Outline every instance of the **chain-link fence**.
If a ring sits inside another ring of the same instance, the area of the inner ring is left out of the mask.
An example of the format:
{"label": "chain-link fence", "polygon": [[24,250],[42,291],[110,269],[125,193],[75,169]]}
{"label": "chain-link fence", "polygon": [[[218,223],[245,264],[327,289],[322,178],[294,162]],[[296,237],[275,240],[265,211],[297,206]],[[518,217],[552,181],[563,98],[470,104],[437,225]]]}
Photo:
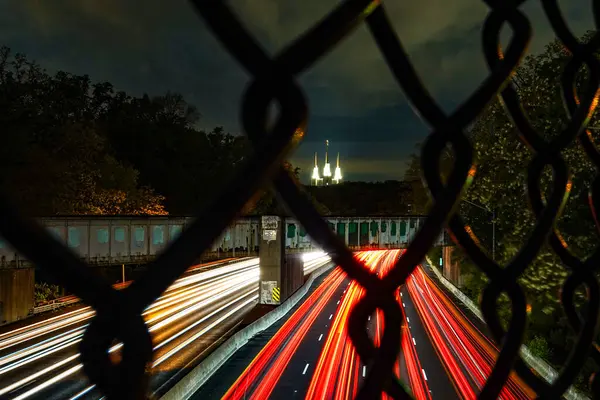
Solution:
{"label": "chain-link fence", "polygon": [[[586,133],[586,124],[597,103],[600,67],[594,53],[600,44],[600,34],[584,45],[570,32],[555,0],[543,1],[544,10],[556,34],[573,56],[562,74],[565,107],[571,119],[560,135],[549,141],[538,135],[521,108],[516,90],[510,83],[511,75],[522,58],[531,35],[531,27],[527,18],[518,8],[525,0],[484,0],[490,8],[482,32],[483,49],[490,73],[477,90],[454,113],[446,114],[426,90],[388,19],[385,8],[379,1],[349,0],[342,3],[321,21],[272,58],[266,54],[224,1],[195,0],[192,4],[222,44],[254,78],[244,94],[241,106],[244,130],[254,145],[255,153],[225,189],[213,199],[212,206],[198,212],[198,218],[154,263],[147,273],[125,290],[117,291],[100,279],[77,257],[31,220],[24,217],[4,199],[0,200],[0,232],[17,250],[59,279],[68,291],[74,293],[97,311],[85,334],[80,349],[86,374],[108,398],[136,399],[146,397],[148,366],[152,358],[151,339],[141,314],[222,232],[257,189],[270,181],[313,239],[317,241],[349,275],[367,289],[367,294],[352,312],[349,323],[350,336],[363,362],[371,366],[358,395],[359,399],[375,399],[384,391],[397,399],[410,398],[394,376],[393,369],[399,350],[403,321],[395,292],[422,260],[446,226],[458,243],[489,278],[490,283],[482,294],[481,308],[490,330],[502,349],[479,397],[487,399],[497,398],[512,369],[543,398],[559,398],[574,380],[589,354],[599,363],[600,355],[595,339],[600,303],[598,281],[595,274],[600,255],[600,249],[584,261],[572,255],[563,243],[555,226],[569,182],[567,167],[560,151],[578,139],[596,168],[600,168],[600,153]],[[422,149],[424,178],[434,201],[430,213],[408,249],[391,272],[382,279],[363,268],[318,214],[309,200],[280,165],[304,131],[308,110],[306,100],[294,77],[308,68],[361,24],[366,24],[400,87],[423,118],[433,128]],[[520,139],[531,147],[533,158],[528,168],[528,193],[537,221],[534,231],[516,257],[506,266],[498,266],[477,244],[453,210],[473,172],[473,149],[465,133],[467,127],[498,94],[520,133]],[[551,386],[526,367],[519,355],[527,318],[525,295],[517,280],[547,241],[570,272],[563,288],[562,304],[572,326],[580,336],[566,365]],[[367,319],[377,308],[384,311],[385,329],[381,346],[376,349],[366,330]],[[512,313],[508,331],[503,330],[495,304],[502,293],[510,296]],[[439,175],[439,162],[447,146],[457,155],[451,174],[443,181]],[[575,75],[585,65],[590,72],[585,94],[579,99],[573,92]],[[583,285],[588,293],[586,316],[580,316],[573,303],[573,293]],[[539,181],[546,166],[554,171],[552,191],[542,196]],[[107,351],[115,339],[123,342],[123,358],[118,365],[112,364]],[[499,51],[500,31],[506,24],[514,31],[505,52]],[[276,123],[268,129],[268,110],[274,101],[281,105]],[[593,182],[591,207],[596,211],[600,206],[600,181]],[[595,21],[600,17],[600,1],[592,1]],[[593,381],[593,391],[600,394],[600,378]]]}

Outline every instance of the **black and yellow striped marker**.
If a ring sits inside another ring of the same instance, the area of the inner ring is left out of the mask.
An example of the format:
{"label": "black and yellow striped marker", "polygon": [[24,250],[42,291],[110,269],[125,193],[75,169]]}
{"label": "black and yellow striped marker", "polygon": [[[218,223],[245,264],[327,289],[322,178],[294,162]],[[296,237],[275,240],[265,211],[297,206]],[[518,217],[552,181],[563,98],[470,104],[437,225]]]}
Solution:
{"label": "black and yellow striped marker", "polygon": [[279,302],[280,300],[280,288],[278,287],[274,287],[272,290],[272,300],[275,302]]}

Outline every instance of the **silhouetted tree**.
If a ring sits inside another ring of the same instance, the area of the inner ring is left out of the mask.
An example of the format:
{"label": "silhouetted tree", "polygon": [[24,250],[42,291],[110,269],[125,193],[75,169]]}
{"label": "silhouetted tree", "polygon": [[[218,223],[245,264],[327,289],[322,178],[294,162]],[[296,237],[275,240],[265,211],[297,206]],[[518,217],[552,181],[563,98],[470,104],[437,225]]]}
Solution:
{"label": "silhouetted tree", "polygon": [[[534,155],[519,138],[519,133],[499,100],[495,99],[486,108],[474,124],[469,134],[474,145],[477,168],[475,178],[464,199],[494,210],[496,214],[496,259],[501,264],[507,264],[523,247],[536,222],[526,190],[528,168]],[[544,350],[556,364],[562,364],[575,340],[574,334],[568,329],[560,303],[560,291],[570,271],[549,248],[544,247],[519,280],[531,305],[529,337],[537,346],[536,337],[546,337],[551,349]],[[541,54],[529,56],[517,70],[514,79],[522,107],[528,115],[536,132],[547,141],[557,136],[568,123],[562,97],[561,75],[570,57],[562,44],[556,40],[549,44]],[[572,178],[568,199],[557,226],[570,251],[581,258],[589,256],[597,246],[598,240],[594,219],[588,204],[588,193],[596,174],[595,168],[578,143],[574,143],[561,153],[569,168]],[[463,203],[459,210],[487,250],[492,246],[492,229],[490,215]],[[482,272],[465,256],[461,263],[466,275],[467,290],[475,299],[480,296],[485,281]],[[587,88],[584,83],[588,72],[583,68],[578,74],[574,90],[581,96]],[[542,175],[541,190],[549,195],[553,177],[549,169]],[[500,299],[500,313],[506,321],[509,317],[508,298]],[[585,295],[584,290],[576,294],[576,301],[582,303]],[[598,126],[598,117],[594,114],[589,126]],[[581,40],[588,41],[593,36],[589,32]],[[597,131],[592,130],[590,134],[597,141]],[[584,374],[589,375],[592,370],[588,369]]]}
{"label": "silhouetted tree", "polygon": [[[147,188],[140,188],[137,181],[138,173],[134,168],[122,164],[113,156],[107,140],[100,132],[96,119],[105,107],[112,91],[109,84],[92,85],[89,77],[59,72],[52,76],[20,54],[12,55],[8,48],[2,47],[0,51],[0,121],[3,127],[0,135],[3,145],[0,150],[0,186],[26,213],[34,215],[108,213],[105,203],[107,192],[120,193],[124,199],[136,199],[134,204],[161,213],[162,198]],[[133,200],[126,200],[122,209],[127,212],[136,212],[131,205]]]}

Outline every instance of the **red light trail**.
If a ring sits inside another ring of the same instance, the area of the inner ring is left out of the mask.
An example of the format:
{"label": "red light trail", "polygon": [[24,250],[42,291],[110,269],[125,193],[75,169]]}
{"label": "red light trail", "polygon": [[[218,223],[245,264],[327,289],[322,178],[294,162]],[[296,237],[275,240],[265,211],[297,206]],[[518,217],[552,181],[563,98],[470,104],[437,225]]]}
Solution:
{"label": "red light trail", "polygon": [[[330,301],[333,295],[347,278],[341,269],[337,267],[291,316],[259,353],[226,393],[223,399],[264,399],[270,396],[312,324]],[[366,374],[366,366],[362,365],[359,357],[348,335],[347,326],[348,317],[352,309],[364,295],[364,289],[355,282],[350,282],[332,318],[328,334],[323,343],[320,355],[315,365],[305,398],[310,399],[334,399],[338,400],[354,398],[358,391],[361,380]],[[409,333],[404,335],[403,348],[406,355],[406,363],[410,382],[417,399],[432,399],[412,340]],[[372,271],[379,269],[381,275],[385,274],[394,264],[401,252],[397,251],[374,251],[358,253],[356,257]],[[383,313],[379,311],[374,315],[372,323],[375,343],[379,345],[383,331]],[[396,375],[400,377],[400,364],[396,363]]]}
{"label": "red light trail", "polygon": [[[255,358],[224,396],[223,399],[263,399],[268,398],[283,371],[314,320],[320,313],[330,299],[335,290],[341,285],[346,278],[342,270],[338,267],[326,277],[319,287],[311,294],[277,332],[274,336]],[[249,397],[247,391],[249,385],[254,387]]]}
{"label": "red light trail", "polygon": [[[499,351],[491,341],[481,332],[477,328],[435,284],[422,268],[418,267],[408,280],[406,287],[424,325],[432,343],[461,397],[467,399],[476,399],[476,392],[473,388],[480,390],[483,386],[492,369]],[[529,399],[535,397],[534,393],[513,373],[500,394],[500,399]]]}
{"label": "red light trail", "polygon": [[[342,269],[335,268],[292,314],[265,345],[228,390],[223,399],[264,399],[274,396],[284,396],[290,386],[282,376],[290,377],[300,369],[305,377],[294,384],[295,395],[303,395],[305,399],[327,399],[342,400],[355,398],[368,371],[368,366],[363,364],[348,334],[348,319],[352,310],[366,293],[357,282],[349,281]],[[498,353],[497,349],[419,267],[406,282],[406,292],[398,290],[396,297],[401,307],[405,321],[401,343],[402,351],[395,366],[395,377],[402,379],[417,400],[430,400],[437,397],[450,398],[475,399],[491,371]],[[389,272],[402,252],[402,250],[357,252],[356,257],[367,268],[383,277]],[[534,398],[533,392],[521,381],[513,375],[499,397],[504,400]],[[384,328],[384,318],[382,310],[377,310],[369,319],[368,329],[376,347],[380,346]],[[316,340],[314,325],[325,325],[326,331]],[[415,308],[406,309],[401,294],[408,306],[410,299]],[[409,321],[406,312],[418,321]],[[418,348],[414,333],[422,344]],[[429,382],[426,370],[434,377]],[[391,399],[387,394],[382,394],[381,399]],[[424,351],[423,355],[419,359],[419,351]],[[335,307],[335,312],[325,318]],[[434,390],[430,390],[430,382]]]}

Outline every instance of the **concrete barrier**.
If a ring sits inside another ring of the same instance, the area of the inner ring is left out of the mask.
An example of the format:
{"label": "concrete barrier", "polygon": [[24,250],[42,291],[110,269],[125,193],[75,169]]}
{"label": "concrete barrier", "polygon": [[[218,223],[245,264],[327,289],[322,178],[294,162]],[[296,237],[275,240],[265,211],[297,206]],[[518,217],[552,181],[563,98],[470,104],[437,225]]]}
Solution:
{"label": "concrete barrier", "polygon": [[315,279],[334,266],[333,262],[330,262],[310,274],[305,284],[279,306],[273,310],[236,333],[228,339],[220,346],[208,356],[166,393],[159,399],[163,400],[176,400],[189,399],[232,355],[249,341],[252,337],[268,328],[284,316],[307,294]]}
{"label": "concrete barrier", "polygon": [[[558,375],[555,369],[542,359],[533,355],[526,345],[522,345],[520,351],[521,356],[526,364],[535,371],[547,382],[551,384],[557,379]],[[465,307],[467,308],[482,321],[485,322],[483,316],[478,307],[474,302],[457,288],[441,274],[428,257],[426,257],[427,263],[442,285],[464,304]],[[589,400],[589,398],[572,387],[565,392],[564,397],[569,400]]]}

